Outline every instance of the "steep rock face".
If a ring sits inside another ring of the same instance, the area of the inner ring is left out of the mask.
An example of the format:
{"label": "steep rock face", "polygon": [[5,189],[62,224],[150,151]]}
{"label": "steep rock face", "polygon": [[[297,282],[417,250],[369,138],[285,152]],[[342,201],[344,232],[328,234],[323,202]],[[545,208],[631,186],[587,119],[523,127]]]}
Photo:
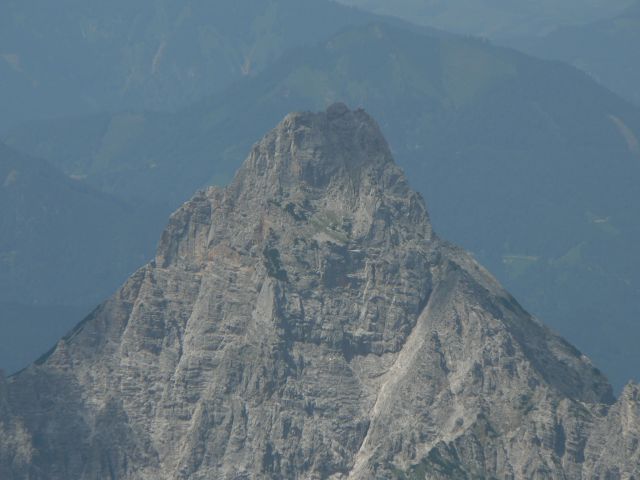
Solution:
{"label": "steep rock face", "polygon": [[13,478],[23,472],[28,470],[28,465],[31,460],[31,439],[19,419],[13,417],[8,401],[7,385],[4,372],[0,369],[0,478]]}
{"label": "steep rock face", "polygon": [[619,399],[606,416],[596,427],[587,446],[585,468],[588,473],[587,478],[615,478],[625,479],[638,478],[638,473],[640,469],[640,386],[630,383],[625,388]]}
{"label": "steep rock face", "polygon": [[[125,285],[37,363],[0,385],[0,426],[10,440],[0,441],[0,471],[4,478],[59,479],[352,478],[618,478],[637,473],[638,398],[632,386],[615,405],[608,383],[583,355],[527,314],[471,256],[434,236],[422,198],[410,189],[374,121],[366,114],[336,104],[323,113],[292,114],[255,146],[230,186],[202,191],[173,215],[163,235],[154,261],[134,274]],[[616,457],[626,462],[613,477]]]}

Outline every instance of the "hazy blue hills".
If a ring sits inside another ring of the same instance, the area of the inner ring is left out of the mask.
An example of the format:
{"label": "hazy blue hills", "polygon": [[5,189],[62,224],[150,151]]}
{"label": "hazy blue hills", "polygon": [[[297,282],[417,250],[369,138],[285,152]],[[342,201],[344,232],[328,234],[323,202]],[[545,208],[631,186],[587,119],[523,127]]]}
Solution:
{"label": "hazy blue hills", "polygon": [[250,144],[289,110],[318,109],[338,99],[365,108],[379,120],[399,162],[408,173],[413,186],[424,194],[438,232],[472,250],[534,314],[538,314],[595,359],[618,386],[631,377],[639,377],[640,354],[634,342],[640,334],[639,318],[640,268],[640,199],[637,194],[640,177],[640,112],[572,66],[539,60],[477,40],[429,36],[380,24],[345,30],[317,46],[297,49],[256,75],[223,92],[173,114],[129,113],[31,123],[12,131],[7,139],[13,146],[50,160],[66,173],[82,177],[93,186],[123,199],[152,202],[163,212],[177,205],[203,184],[225,182],[241,162]]}
{"label": "hazy blue hills", "polygon": [[220,0],[215,2],[166,0],[116,0],[107,3],[95,0],[64,0],[53,3],[43,0],[23,1],[7,0],[0,3],[0,74],[4,84],[0,94],[0,129],[24,120],[55,116],[132,109],[173,109],[222,89],[244,76],[253,76],[289,48],[318,42],[348,25],[370,21],[373,15],[323,0]]}
{"label": "hazy blue hills", "polygon": [[11,369],[22,366],[27,359],[31,360],[93,306],[111,292],[133,271],[147,259],[161,227],[160,222],[142,206],[133,206],[95,189],[78,180],[72,179],[45,162],[22,155],[0,143],[0,265],[0,336],[2,340],[0,366]]}
{"label": "hazy blue hills", "polygon": [[538,56],[560,60],[573,64],[589,73],[605,86],[640,105],[640,1],[613,18],[602,20],[585,25],[560,28],[540,38],[532,38],[513,43],[520,48]]}
{"label": "hazy blue hills", "polygon": [[441,0],[402,0],[395,2],[380,0],[340,0],[345,4],[381,14],[392,15],[420,25],[428,25],[459,33],[491,38],[503,44],[543,58],[559,60],[573,65],[587,72],[606,87],[640,105],[640,4],[637,0],[543,1],[516,1],[508,2],[460,0],[449,1]]}
{"label": "hazy blue hills", "polygon": [[496,38],[501,38],[524,35],[539,35],[561,26],[587,23],[617,15],[634,0],[514,0],[510,1],[490,0],[398,0],[391,2],[384,0],[338,0],[342,3],[383,14],[396,16],[412,22],[432,26],[459,33]]}

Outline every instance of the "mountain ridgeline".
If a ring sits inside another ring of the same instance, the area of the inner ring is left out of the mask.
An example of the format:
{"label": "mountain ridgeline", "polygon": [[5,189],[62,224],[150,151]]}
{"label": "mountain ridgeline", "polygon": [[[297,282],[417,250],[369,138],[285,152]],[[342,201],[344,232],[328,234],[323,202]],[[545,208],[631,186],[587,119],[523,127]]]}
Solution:
{"label": "mountain ridgeline", "polygon": [[619,13],[631,4],[635,0],[538,0],[534,1],[524,0],[515,0],[506,2],[493,0],[397,0],[393,2],[382,0],[338,0],[343,4],[355,6],[381,14],[397,16],[413,22],[462,34],[486,37],[494,39],[511,39],[515,36],[540,36],[560,26],[582,24],[612,17]]}
{"label": "mountain ridgeline", "polygon": [[200,191],[171,216],[153,261],[132,275],[125,285],[38,361],[20,373],[0,381],[0,476],[4,479],[259,479],[296,478],[325,479],[448,479],[453,478],[622,479],[640,475],[640,388],[630,383],[617,401],[606,379],[585,356],[530,315],[469,254],[435,235],[424,202],[395,163],[377,124],[364,112],[336,104],[323,113],[291,113],[255,146],[229,185]]}
{"label": "mountain ridgeline", "polygon": [[587,72],[608,88],[640,106],[640,54],[638,50],[640,43],[640,1],[636,0],[632,5],[618,15],[584,25],[568,26],[556,29],[545,36],[515,39],[510,44],[526,52],[545,58],[551,58],[573,64]]}

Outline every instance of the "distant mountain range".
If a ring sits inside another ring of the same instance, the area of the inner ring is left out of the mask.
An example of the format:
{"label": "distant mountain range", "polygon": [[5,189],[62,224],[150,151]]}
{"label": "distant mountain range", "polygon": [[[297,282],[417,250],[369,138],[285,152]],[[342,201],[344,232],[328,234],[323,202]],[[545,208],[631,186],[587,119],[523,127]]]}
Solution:
{"label": "distant mountain range", "polygon": [[640,2],[636,0],[623,0],[605,1],[601,0],[525,1],[500,2],[492,0],[401,0],[390,2],[383,0],[339,0],[344,4],[356,6],[364,10],[398,17],[413,23],[435,27],[458,33],[488,38],[500,44],[527,52],[541,58],[560,60],[584,70],[609,89],[640,105],[640,47]]}
{"label": "distant mountain range", "polygon": [[62,0],[54,4],[46,0],[24,1],[7,0],[0,3],[0,77],[3,81],[0,93],[0,129],[28,119],[95,112],[148,109],[173,109],[225,88],[240,78],[255,75],[288,49],[315,43],[347,26],[371,21],[373,15],[323,0],[218,0],[214,2],[166,0],[115,0],[107,3],[97,0]]}
{"label": "distant mountain range", "polygon": [[529,308],[575,342],[604,368],[616,385],[639,374],[640,354],[635,344],[638,337],[640,250],[636,240],[640,227],[640,199],[637,194],[640,177],[640,111],[606,90],[576,69],[559,63],[542,61],[479,40],[429,35],[380,23],[347,29],[317,46],[298,49],[227,90],[174,113],[124,113],[30,123],[9,133],[6,140],[14,147],[48,159],[67,174],[83,178],[94,187],[129,201],[153,203],[164,215],[201,185],[226,183],[254,138],[289,110],[320,108],[336,99],[367,107],[380,121],[400,164],[407,170],[411,183],[426,196],[437,230],[474,252]]}
{"label": "distant mountain range", "polygon": [[396,0],[392,2],[384,0],[337,0],[342,3],[385,15],[391,15],[416,23],[430,26],[458,33],[500,39],[526,35],[527,36],[544,34],[561,26],[583,24],[615,16],[631,4],[634,0],[514,0],[510,1],[490,0]]}
{"label": "distant mountain range", "polygon": [[574,65],[586,71],[609,89],[640,105],[640,2],[636,1],[634,5],[613,18],[601,20],[586,25],[561,27],[542,37],[535,37],[512,41],[512,45],[532,54],[545,58],[557,59]]}

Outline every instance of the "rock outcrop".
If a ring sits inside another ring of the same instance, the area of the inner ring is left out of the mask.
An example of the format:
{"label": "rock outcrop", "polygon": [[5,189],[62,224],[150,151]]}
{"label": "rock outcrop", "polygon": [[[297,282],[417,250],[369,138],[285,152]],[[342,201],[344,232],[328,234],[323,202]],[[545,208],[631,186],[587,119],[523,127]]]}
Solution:
{"label": "rock outcrop", "polygon": [[293,113],[257,144],[229,187],[202,190],[172,216],[160,242],[155,260],[135,273],[123,287],[35,364],[0,384],[0,471],[3,479],[262,479],[291,478],[369,479],[373,478],[628,479],[640,476],[638,387],[630,385],[616,403],[608,382],[585,356],[524,311],[470,255],[438,238],[433,232],[422,197],[411,190],[374,121],[365,113],[337,104],[322,113]]}

